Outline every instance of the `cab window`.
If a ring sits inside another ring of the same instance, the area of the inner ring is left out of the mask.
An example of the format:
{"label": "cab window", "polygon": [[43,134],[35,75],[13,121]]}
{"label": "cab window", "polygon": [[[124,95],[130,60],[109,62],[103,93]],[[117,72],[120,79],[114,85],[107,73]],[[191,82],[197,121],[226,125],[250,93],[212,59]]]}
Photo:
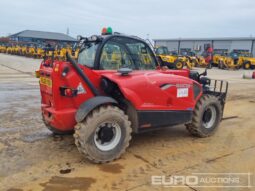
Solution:
{"label": "cab window", "polygon": [[116,70],[120,68],[134,68],[133,63],[128,52],[123,45],[110,41],[108,42],[107,42],[103,48],[100,60],[100,69],[105,70]]}
{"label": "cab window", "polygon": [[94,43],[87,43],[81,50],[78,57],[78,63],[91,68],[94,67],[94,62],[97,49],[98,45]]}
{"label": "cab window", "polygon": [[100,69],[109,70],[116,70],[120,68],[130,68],[134,70],[148,70],[155,69],[156,64],[153,53],[152,52],[149,48],[147,44],[134,39],[119,37],[113,37],[113,38],[108,41],[107,41],[102,50],[101,56],[100,59]]}
{"label": "cab window", "polygon": [[156,49],[156,54],[161,55],[165,55],[169,54],[168,48],[166,47],[160,47]]}

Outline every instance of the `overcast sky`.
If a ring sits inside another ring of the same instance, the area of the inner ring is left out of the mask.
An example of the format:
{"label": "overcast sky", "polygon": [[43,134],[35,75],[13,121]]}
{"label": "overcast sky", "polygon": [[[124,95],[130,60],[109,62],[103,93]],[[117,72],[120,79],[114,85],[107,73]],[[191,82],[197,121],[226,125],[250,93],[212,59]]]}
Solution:
{"label": "overcast sky", "polygon": [[79,34],[86,36],[100,33],[103,26],[111,26],[114,31],[135,35],[145,38],[148,33],[150,38],[169,38],[202,37],[244,37],[255,36],[255,0],[157,0],[63,0],[59,1],[47,0],[0,0],[0,36],[4,36],[8,34],[12,34],[26,29],[66,33],[68,26],[71,36],[75,37]]}

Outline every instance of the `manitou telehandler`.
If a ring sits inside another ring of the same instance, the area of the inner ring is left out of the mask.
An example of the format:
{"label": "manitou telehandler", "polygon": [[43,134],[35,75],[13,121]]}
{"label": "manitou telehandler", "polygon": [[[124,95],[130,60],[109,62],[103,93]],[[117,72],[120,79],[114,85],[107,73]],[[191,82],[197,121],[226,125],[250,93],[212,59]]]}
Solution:
{"label": "manitou telehandler", "polygon": [[[54,58],[43,60],[37,73],[40,77],[41,106],[43,121],[50,130],[58,134],[74,133],[75,143],[79,151],[92,162],[103,163],[111,161],[120,157],[129,145],[133,133],[140,133],[184,123],[191,134],[198,137],[207,137],[212,135],[218,128],[222,118],[228,87],[228,83],[220,80],[212,80],[206,77],[206,72],[200,74],[196,71],[184,70],[162,70],[153,51],[145,41],[137,37],[124,35],[112,32],[111,28],[104,28],[101,35],[96,35],[89,37],[79,37],[80,50],[77,62],[67,53],[67,61],[54,61]],[[120,59],[112,58],[117,55]]]}

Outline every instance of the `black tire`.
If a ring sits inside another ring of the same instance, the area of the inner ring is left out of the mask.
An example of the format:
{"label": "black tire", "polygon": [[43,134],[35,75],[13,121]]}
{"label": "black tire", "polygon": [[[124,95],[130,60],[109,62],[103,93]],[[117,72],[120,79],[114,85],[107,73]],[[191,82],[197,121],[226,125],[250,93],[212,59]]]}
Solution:
{"label": "black tire", "polygon": [[45,121],[44,116],[42,113],[42,119],[46,127],[55,135],[70,135],[74,133],[74,131],[72,130],[66,131],[62,131],[53,127],[48,123]]}
{"label": "black tire", "polygon": [[[216,96],[208,95],[203,95],[197,103],[194,112],[193,110],[193,115],[191,123],[187,124],[186,125],[188,131],[194,136],[204,138],[202,137],[207,137],[213,135],[217,129],[222,118],[222,108],[221,104],[219,100]],[[206,112],[211,112],[211,117],[208,123],[204,122],[208,120],[208,113]],[[214,110],[214,112],[211,111]]]}
{"label": "black tire", "polygon": [[222,61],[219,61],[218,64],[218,68],[221,69],[222,69]]}
{"label": "black tire", "polygon": [[208,69],[211,69],[212,67],[212,63],[210,62],[207,66]]}
{"label": "black tire", "polygon": [[[131,131],[132,133],[131,123],[128,119],[128,116],[124,114],[124,112],[117,107],[113,106],[102,106],[92,111],[86,118],[85,118],[83,122],[77,124],[75,128],[74,139],[75,137],[75,143],[80,153],[82,153],[86,158],[92,162],[97,163],[104,163],[112,161],[119,158],[125,151],[128,146],[131,139]],[[111,148],[107,150],[102,148],[106,148],[106,146],[102,145],[102,141],[99,137],[105,134],[100,130],[105,128],[107,132],[110,128],[113,133],[113,128],[112,123],[118,126],[119,131],[115,130],[115,134],[109,142],[111,144],[112,139],[116,139],[118,137],[116,132],[120,132],[120,137],[117,143]],[[109,123],[111,128],[108,127]],[[98,128],[101,128],[99,131]]]}
{"label": "black tire", "polygon": [[177,59],[174,63],[174,68],[180,70],[178,69],[183,69],[184,65],[183,61],[179,59]]}
{"label": "black tire", "polygon": [[224,64],[224,61],[219,61],[218,68],[221,69],[225,69],[226,68]]}
{"label": "black tire", "polygon": [[194,63],[194,67],[198,67],[199,65],[197,60],[195,59],[193,59],[192,62]]}
{"label": "black tire", "polygon": [[218,64],[217,64],[213,62],[212,65],[212,67],[217,67]]}
{"label": "black tire", "polygon": [[163,61],[161,57],[160,56],[156,56],[156,58],[158,62],[161,67],[165,66]]}
{"label": "black tire", "polygon": [[251,68],[251,63],[249,61],[245,61],[243,64],[243,68],[246,70],[252,69]]}

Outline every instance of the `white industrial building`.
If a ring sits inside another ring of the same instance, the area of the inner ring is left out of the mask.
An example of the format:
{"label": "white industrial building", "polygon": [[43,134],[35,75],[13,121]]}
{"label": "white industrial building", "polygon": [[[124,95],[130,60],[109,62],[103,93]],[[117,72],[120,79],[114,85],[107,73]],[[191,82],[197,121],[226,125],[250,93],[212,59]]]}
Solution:
{"label": "white industrial building", "polygon": [[244,50],[248,51],[254,55],[255,57],[255,46],[254,44],[255,38],[249,37],[242,37],[238,38],[189,38],[169,39],[154,39],[155,45],[156,46],[166,46],[171,51],[176,51],[180,52],[180,50],[185,49],[197,50],[198,52],[202,52],[203,50],[204,44],[206,44],[210,43],[213,47],[215,49],[227,49],[229,52],[235,49]]}

